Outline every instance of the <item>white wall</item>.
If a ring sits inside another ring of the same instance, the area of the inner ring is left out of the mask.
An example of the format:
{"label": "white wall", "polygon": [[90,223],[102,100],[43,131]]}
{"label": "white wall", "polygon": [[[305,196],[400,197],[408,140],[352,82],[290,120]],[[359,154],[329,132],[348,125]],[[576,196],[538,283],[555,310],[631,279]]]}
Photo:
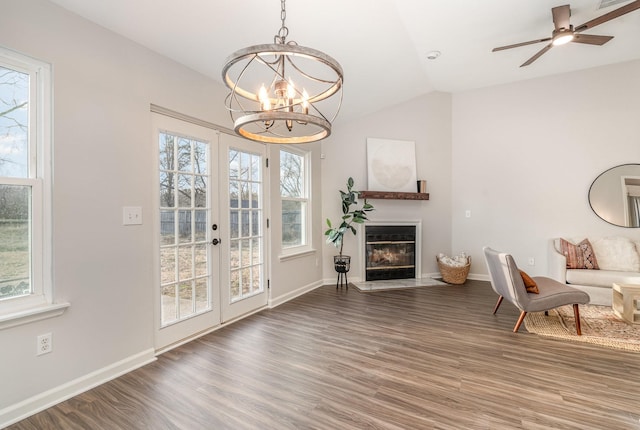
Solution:
{"label": "white wall", "polygon": [[[348,177],[354,177],[356,191],[367,190],[367,172],[366,141],[368,137],[414,141],[416,149],[417,178],[427,180],[427,191],[430,195],[430,201],[384,200],[370,200],[376,209],[368,217],[373,221],[411,221],[418,220],[422,222],[422,273],[426,275],[438,273],[435,257],[438,252],[451,253],[451,95],[444,93],[431,93],[349,123],[334,126],[333,134],[322,144],[322,151],[325,157],[322,161],[322,176],[323,230],[327,228],[324,219],[330,218],[333,224],[338,223],[342,214],[339,190],[345,190]],[[345,238],[344,253],[353,257],[349,280],[357,281],[361,276],[363,263],[360,259],[359,238],[349,234]],[[324,281],[335,282],[336,276],[333,266],[332,256],[338,253],[333,246],[324,244]]]}
{"label": "white wall", "polygon": [[[612,226],[599,218],[592,212],[588,200],[588,191],[593,180],[604,170],[619,164],[639,162],[640,156],[640,61],[620,64],[453,95],[453,226],[452,245],[455,250],[464,250],[474,257],[470,276],[487,276],[481,249],[485,245],[512,253],[518,264],[533,275],[547,275],[547,240],[557,236],[573,237],[623,235],[639,238],[638,230]],[[535,266],[527,266],[527,259],[535,257]],[[471,210],[472,218],[465,218],[464,210]]]}
{"label": "white wall", "polygon": [[[321,264],[323,243],[322,236],[322,225],[319,220],[322,219],[322,206],[319,198],[314,199],[311,203],[310,215],[312,231],[311,243],[312,251],[295,256],[282,257],[281,241],[282,231],[281,202],[279,198],[279,145],[271,145],[270,150],[270,165],[274,166],[270,172],[271,187],[273,191],[271,214],[271,234],[273,238],[271,250],[271,295],[270,306],[276,306],[289,299],[322,285],[322,268]],[[295,146],[300,149],[311,153],[311,172],[312,196],[320,196],[322,186],[320,160],[320,142]]]}
{"label": "white wall", "polygon": [[[154,233],[151,222],[157,203],[151,199],[157,183],[154,143],[151,138],[150,103],[230,128],[229,116],[224,107],[225,88],[212,80],[150,51],[43,0],[3,1],[0,16],[0,45],[51,63],[53,67],[54,97],[54,164],[53,217],[54,287],[57,301],[70,302],[71,306],[63,316],[0,331],[0,426],[32,408],[54,400],[61,394],[84,388],[95,381],[153,357],[154,316],[153,311]],[[277,303],[298,293],[301,285],[319,286],[322,273],[313,256],[290,262],[280,264],[278,259],[272,264],[271,301]],[[140,226],[122,226],[122,206],[142,206],[144,224]],[[53,353],[35,357],[36,335],[50,332],[53,336]],[[276,166],[274,189],[272,207],[280,207]],[[319,144],[315,145],[314,168],[319,176]],[[318,203],[315,217],[319,218],[321,207]],[[318,224],[315,237],[322,235]],[[315,180],[320,194],[319,177]]]}

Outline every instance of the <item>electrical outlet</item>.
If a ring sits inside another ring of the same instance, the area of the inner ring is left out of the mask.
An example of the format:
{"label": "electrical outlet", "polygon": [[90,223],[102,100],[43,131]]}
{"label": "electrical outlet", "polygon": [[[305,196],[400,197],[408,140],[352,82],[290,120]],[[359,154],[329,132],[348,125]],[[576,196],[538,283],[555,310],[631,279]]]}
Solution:
{"label": "electrical outlet", "polygon": [[52,352],[52,336],[51,332],[46,334],[40,335],[37,338],[37,350],[36,355],[41,355],[46,354]]}

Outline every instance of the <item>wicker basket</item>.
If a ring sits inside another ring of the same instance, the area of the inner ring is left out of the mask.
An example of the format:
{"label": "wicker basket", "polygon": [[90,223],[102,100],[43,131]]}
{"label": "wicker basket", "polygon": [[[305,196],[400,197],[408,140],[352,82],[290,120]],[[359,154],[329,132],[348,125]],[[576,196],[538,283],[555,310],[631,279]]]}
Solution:
{"label": "wicker basket", "polygon": [[465,266],[459,267],[454,267],[443,264],[437,256],[436,258],[443,281],[447,283],[457,285],[464,284],[468,275],[470,269],[471,261],[471,257],[467,256],[468,262]]}

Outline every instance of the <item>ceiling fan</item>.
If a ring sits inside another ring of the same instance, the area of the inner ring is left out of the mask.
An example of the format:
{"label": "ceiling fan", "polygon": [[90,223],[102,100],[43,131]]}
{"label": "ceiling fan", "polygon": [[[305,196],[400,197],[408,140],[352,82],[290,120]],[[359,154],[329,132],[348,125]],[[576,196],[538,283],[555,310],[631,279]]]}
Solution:
{"label": "ceiling fan", "polygon": [[607,36],[579,34],[598,25],[609,21],[640,8],[640,0],[636,0],[626,5],[587,22],[574,28],[570,23],[569,18],[571,14],[569,5],[558,6],[551,9],[555,28],[552,33],[551,37],[494,48],[492,52],[504,50],[528,45],[543,42],[551,42],[520,66],[528,66],[554,46],[556,46],[571,42],[595,45],[602,45],[612,39],[614,36]]}

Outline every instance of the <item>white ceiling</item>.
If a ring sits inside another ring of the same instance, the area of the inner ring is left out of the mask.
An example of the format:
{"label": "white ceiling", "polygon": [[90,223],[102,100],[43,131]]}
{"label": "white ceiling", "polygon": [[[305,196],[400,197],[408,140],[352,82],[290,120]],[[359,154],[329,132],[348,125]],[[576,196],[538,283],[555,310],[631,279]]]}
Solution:
{"label": "white ceiling", "polygon": [[[456,92],[588,68],[640,58],[640,9],[583,33],[615,36],[613,40],[600,47],[575,43],[553,48],[530,66],[519,68],[520,64],[544,47],[543,43],[492,53],[492,48],[551,36],[553,28],[551,8],[567,3],[560,0],[288,0],[286,4],[289,39],[329,54],[341,64],[345,73],[343,106],[339,118],[354,118],[432,91]],[[280,26],[280,2],[276,0],[50,0],[61,6],[221,82],[220,74],[225,58],[234,51],[255,44],[271,43]],[[576,26],[629,3],[624,1],[599,10],[601,0],[574,0],[571,4],[571,23]],[[439,50],[443,54],[436,60],[427,60],[427,52]]]}

